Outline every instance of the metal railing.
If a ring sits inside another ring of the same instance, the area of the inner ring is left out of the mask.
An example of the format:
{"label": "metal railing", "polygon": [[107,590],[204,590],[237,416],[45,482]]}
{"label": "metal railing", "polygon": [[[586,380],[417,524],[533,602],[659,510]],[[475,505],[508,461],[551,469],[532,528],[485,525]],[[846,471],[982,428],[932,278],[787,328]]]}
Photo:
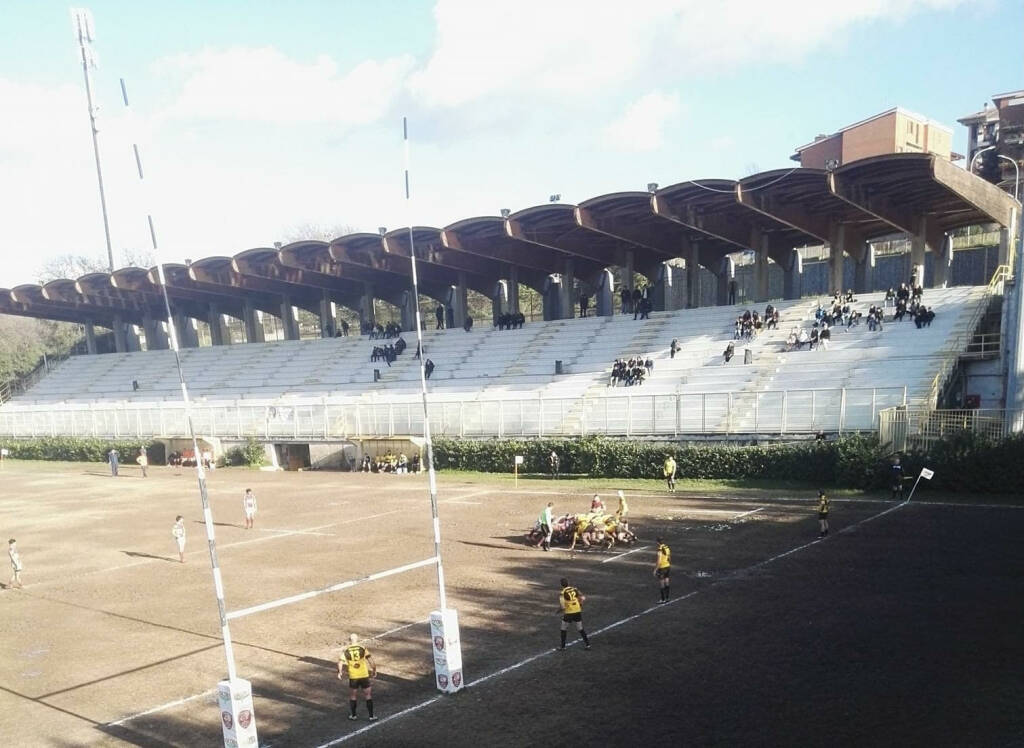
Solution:
{"label": "metal railing", "polygon": [[[434,401],[429,405],[430,428],[435,435],[454,437],[502,437],[614,435],[674,436],[709,434],[798,434],[876,430],[880,410],[906,404],[907,388],[901,387],[781,390],[775,391],[492,400]],[[416,400],[385,403],[319,401],[297,404],[284,401],[256,405],[245,401],[192,405],[197,432],[206,438],[241,440],[250,437],[268,441],[317,441],[423,435],[422,405]],[[112,438],[178,438],[188,433],[183,407],[174,402],[48,406],[37,405],[0,409],[0,436],[18,438],[57,436]]]}
{"label": "metal railing", "polygon": [[25,375],[6,381],[0,382],[0,405],[18,395],[26,392],[38,382],[59,363],[70,357],[72,353],[68,352],[64,354],[47,356],[44,354],[40,361],[34,369]]}
{"label": "metal railing", "polygon": [[1000,332],[995,332],[991,333],[986,333],[976,334],[967,346],[966,350],[961,353],[961,357],[974,358],[985,358],[995,356],[999,354],[1002,342],[1002,336]]}
{"label": "metal railing", "polygon": [[947,354],[940,363],[938,371],[933,378],[924,402],[933,409],[938,403],[938,398],[947,379],[958,363],[960,354],[967,350],[983,317],[988,311],[991,300],[994,296],[1002,294],[1005,281],[1010,277],[1010,269],[1008,265],[1001,265],[996,268],[980,302],[965,328],[952,340],[946,349]]}
{"label": "metal railing", "polygon": [[934,442],[962,432],[968,431],[993,439],[998,439],[1020,430],[1024,419],[1024,411],[996,409],[937,410],[921,407],[895,407],[882,410],[879,415],[879,439],[882,445],[891,452],[902,452],[910,448],[926,449]]}

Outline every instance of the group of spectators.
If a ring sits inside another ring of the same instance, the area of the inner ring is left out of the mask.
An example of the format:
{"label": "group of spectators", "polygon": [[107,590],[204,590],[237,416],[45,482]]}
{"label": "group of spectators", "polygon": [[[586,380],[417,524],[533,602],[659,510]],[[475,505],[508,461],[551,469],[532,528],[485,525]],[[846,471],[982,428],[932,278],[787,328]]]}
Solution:
{"label": "group of spectators", "polygon": [[649,296],[649,288],[645,286],[642,288],[637,288],[632,291],[624,287],[620,292],[621,311],[623,314],[634,313],[634,319],[648,319],[650,311],[653,311],[653,303]]}
{"label": "group of spectators", "polygon": [[768,304],[762,317],[757,311],[745,310],[735,321],[734,340],[751,340],[763,330],[777,328],[779,320],[779,312],[772,304]]}
{"label": "group of spectators", "polygon": [[396,473],[394,474],[419,473],[421,468],[419,454],[414,454],[410,460],[403,452],[397,455],[390,453],[373,457],[364,454],[360,467],[360,472]]}
{"label": "group of spectators", "polygon": [[[391,321],[386,325],[376,324],[369,322],[363,322],[360,327],[362,335],[366,335],[371,339],[391,339],[400,337],[402,331],[400,325]],[[347,323],[343,323],[343,329],[347,336]]]}
{"label": "group of spectators", "polygon": [[497,323],[497,329],[504,330],[518,329],[522,328],[525,322],[525,316],[519,312],[513,313],[503,313],[498,316]]}
{"label": "group of spectators", "polygon": [[814,323],[809,332],[806,328],[794,326],[787,338],[785,346],[785,351],[802,350],[805,345],[811,350],[818,349],[827,351],[831,336],[831,328],[827,322],[822,321]]}
{"label": "group of spectators", "polygon": [[370,361],[375,362],[380,360],[384,360],[390,368],[392,362],[406,349],[407,345],[402,337],[398,337],[397,341],[393,344],[389,344],[382,346],[374,346],[371,353]]}
{"label": "group of spectators", "polygon": [[650,355],[645,359],[639,355],[628,359],[616,359],[612,367],[608,386],[633,386],[643,384],[645,378],[653,374],[654,362]]}

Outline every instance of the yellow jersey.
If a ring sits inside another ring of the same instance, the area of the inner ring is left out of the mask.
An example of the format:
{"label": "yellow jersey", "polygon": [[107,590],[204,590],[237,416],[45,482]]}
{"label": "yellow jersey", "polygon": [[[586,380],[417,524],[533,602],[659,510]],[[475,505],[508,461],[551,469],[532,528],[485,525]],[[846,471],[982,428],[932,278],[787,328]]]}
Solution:
{"label": "yellow jersey", "polygon": [[580,594],[577,588],[568,585],[561,590],[559,598],[563,613],[568,614],[581,613],[581,608]]}
{"label": "yellow jersey", "polygon": [[657,551],[658,554],[657,559],[657,568],[660,569],[669,568],[671,559],[671,550],[666,544],[659,544]]}
{"label": "yellow jersey", "polygon": [[625,499],[619,499],[619,503],[618,508],[616,512],[616,516],[620,519],[625,517],[628,512],[628,505]]}
{"label": "yellow jersey", "polygon": [[828,514],[830,509],[830,501],[826,496],[822,496],[819,500],[818,510],[819,514],[824,516]]}
{"label": "yellow jersey", "polygon": [[357,645],[353,645],[345,648],[343,656],[343,660],[345,664],[349,679],[356,680],[369,677],[369,665],[368,663],[369,653],[364,647]]}
{"label": "yellow jersey", "polygon": [[663,474],[667,477],[671,476],[676,472],[677,466],[675,460],[670,457],[664,461],[663,468]]}

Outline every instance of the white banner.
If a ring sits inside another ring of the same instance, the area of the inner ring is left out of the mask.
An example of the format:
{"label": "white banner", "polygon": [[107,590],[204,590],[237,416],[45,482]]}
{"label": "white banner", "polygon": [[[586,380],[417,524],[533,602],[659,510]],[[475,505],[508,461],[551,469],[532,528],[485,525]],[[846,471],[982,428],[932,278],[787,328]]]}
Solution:
{"label": "white banner", "polygon": [[253,710],[253,703],[251,685],[249,681],[242,679],[232,681],[222,681],[218,683],[218,701],[220,708],[224,742],[225,748],[257,748],[259,744]]}
{"label": "white banner", "polygon": [[929,480],[931,480],[934,475],[934,471],[926,468],[922,468],[920,473],[920,477]]}
{"label": "white banner", "polygon": [[458,617],[456,609],[448,609],[443,612],[433,611],[430,615],[430,629],[435,667],[436,685],[439,690],[446,693],[453,693],[462,689],[464,685],[462,666],[461,644],[459,634]]}

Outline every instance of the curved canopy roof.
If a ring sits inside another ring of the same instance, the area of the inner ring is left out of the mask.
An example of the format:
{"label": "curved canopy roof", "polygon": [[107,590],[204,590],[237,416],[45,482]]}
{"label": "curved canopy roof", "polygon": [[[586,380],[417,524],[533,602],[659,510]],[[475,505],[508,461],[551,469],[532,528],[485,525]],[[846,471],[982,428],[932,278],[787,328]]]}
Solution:
{"label": "curved canopy roof", "polygon": [[[572,258],[573,273],[586,281],[608,265],[624,265],[631,255],[636,269],[649,275],[667,258],[684,256],[710,267],[728,252],[763,246],[778,260],[792,248],[828,241],[837,226],[852,228],[854,235],[866,239],[898,231],[920,234],[946,231],[966,225],[993,222],[1008,227],[1019,204],[999,188],[931,154],[897,154],[854,161],[831,172],[801,168],[762,172],[739,180],[707,179],[685,181],[650,192],[626,191],[596,196],[576,204],[541,204],[507,215],[466,218],[442,228],[415,226],[412,231],[422,292],[441,300],[461,276],[469,287],[486,294],[514,267],[521,282],[540,290],[549,274],[566,272],[566,260]],[[409,230],[405,228],[379,234],[355,233],[329,241],[299,241],[277,248],[257,247],[227,255],[202,258],[190,264],[164,264],[168,295],[176,311],[202,318],[214,303],[219,312],[239,316],[247,306],[278,315],[284,302],[315,311],[325,299],[355,308],[365,292],[398,304],[409,289],[411,272]],[[116,318],[140,324],[144,317],[162,317],[165,312],[156,269],[131,268],[0,290],[0,313],[77,321],[110,322]]]}

